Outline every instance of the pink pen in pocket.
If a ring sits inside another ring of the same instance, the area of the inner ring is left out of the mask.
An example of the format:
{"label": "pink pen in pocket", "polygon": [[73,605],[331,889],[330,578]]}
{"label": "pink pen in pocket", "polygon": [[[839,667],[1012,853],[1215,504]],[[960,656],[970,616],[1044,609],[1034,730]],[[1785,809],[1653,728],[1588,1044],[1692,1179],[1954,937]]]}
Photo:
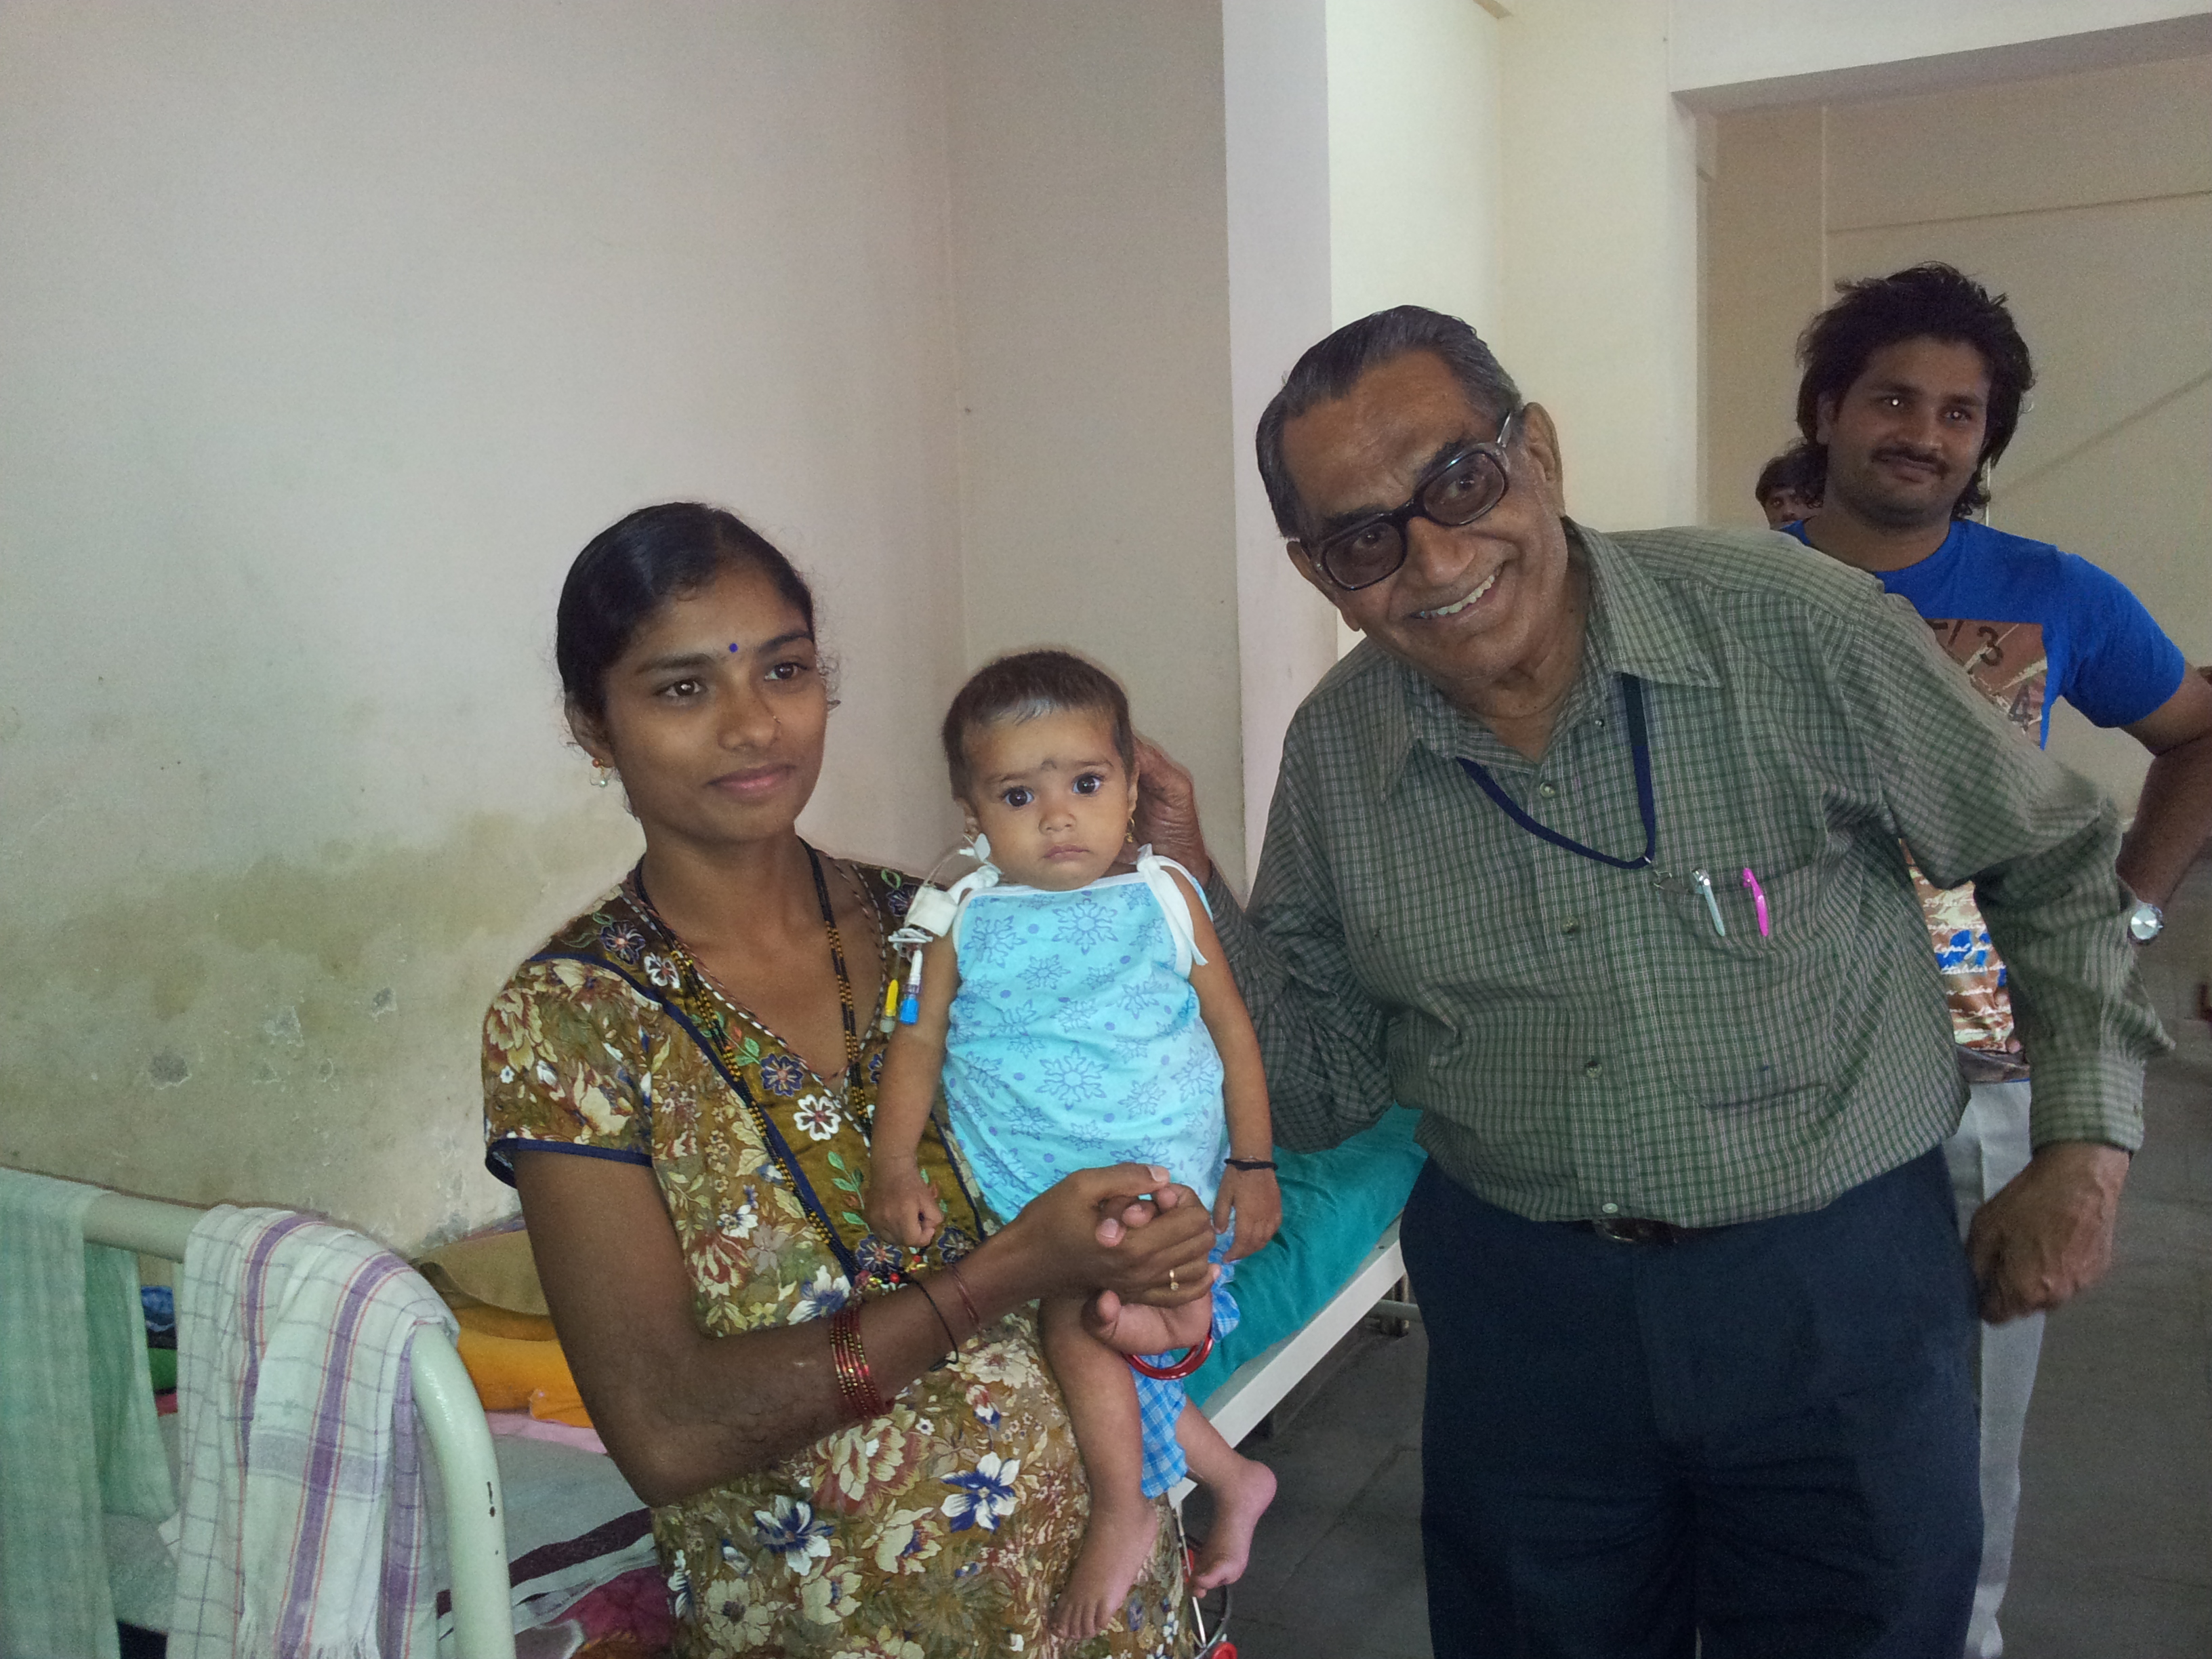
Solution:
{"label": "pink pen in pocket", "polygon": [[1752,869],[1747,866],[1742,869],[1742,884],[1753,896],[1759,932],[1762,939],[1771,934],[1770,914],[1766,897]]}

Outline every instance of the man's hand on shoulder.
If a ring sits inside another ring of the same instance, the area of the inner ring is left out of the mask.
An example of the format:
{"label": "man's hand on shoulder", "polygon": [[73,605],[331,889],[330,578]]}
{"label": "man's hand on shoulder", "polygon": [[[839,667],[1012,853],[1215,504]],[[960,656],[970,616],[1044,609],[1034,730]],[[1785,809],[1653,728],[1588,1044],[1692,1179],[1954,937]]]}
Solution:
{"label": "man's hand on shoulder", "polygon": [[2111,1266],[2117,1210],[2130,1162],[2128,1152],[2100,1143],[2053,1142],[2039,1148],[2025,1170],[1977,1212],[1966,1245],[1979,1291],[1983,1319],[1996,1324],[2057,1307],[2102,1277]]}
{"label": "man's hand on shoulder", "polygon": [[1139,736],[1137,742],[1137,767],[1139,791],[1133,830],[1139,843],[1150,843],[1155,854],[1183,865],[1202,886],[1212,874],[1212,861],[1205,848],[1191,774],[1150,739]]}

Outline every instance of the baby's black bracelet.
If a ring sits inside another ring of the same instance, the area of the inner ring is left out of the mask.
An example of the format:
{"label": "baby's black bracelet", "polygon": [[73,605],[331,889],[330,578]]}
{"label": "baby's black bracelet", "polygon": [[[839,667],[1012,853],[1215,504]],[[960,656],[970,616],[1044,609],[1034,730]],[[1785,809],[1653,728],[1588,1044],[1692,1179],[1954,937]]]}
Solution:
{"label": "baby's black bracelet", "polygon": [[1244,1171],[1265,1170],[1273,1171],[1278,1168],[1277,1164],[1273,1159],[1239,1159],[1231,1158],[1224,1160],[1227,1167]]}

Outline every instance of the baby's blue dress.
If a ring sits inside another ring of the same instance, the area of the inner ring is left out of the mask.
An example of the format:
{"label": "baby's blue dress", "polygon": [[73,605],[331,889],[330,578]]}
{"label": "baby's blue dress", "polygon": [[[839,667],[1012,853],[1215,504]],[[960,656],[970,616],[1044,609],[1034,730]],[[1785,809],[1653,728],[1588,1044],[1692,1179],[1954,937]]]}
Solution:
{"label": "baby's blue dress", "polygon": [[[1188,976],[1196,957],[1188,906],[1164,860],[1142,849],[1135,873],[1104,877],[1079,890],[1054,892],[1009,884],[981,885],[966,895],[951,930],[960,982],[951,1006],[943,1081],[953,1135],[993,1211],[1008,1218],[1073,1170],[1129,1162],[1158,1164],[1212,1206],[1227,1153],[1222,1066]],[[1146,1431],[1145,1490],[1164,1492],[1185,1472],[1172,1430],[1183,1402],[1182,1385],[1135,1376]],[[1214,1316],[1218,1334],[1236,1323],[1235,1303],[1218,1286]]]}
{"label": "baby's blue dress", "polygon": [[[1226,1152],[1222,1067],[1190,984],[1188,910],[1179,936],[1149,872],[1105,877],[1082,888],[1060,893],[1000,884],[969,894],[952,928],[960,983],[951,1006],[944,1081],[954,1131],[994,1212],[1008,1218],[1073,1170],[1126,1162],[1159,1164],[1211,1205]],[[1156,878],[1180,910],[1183,900],[1162,866]]]}

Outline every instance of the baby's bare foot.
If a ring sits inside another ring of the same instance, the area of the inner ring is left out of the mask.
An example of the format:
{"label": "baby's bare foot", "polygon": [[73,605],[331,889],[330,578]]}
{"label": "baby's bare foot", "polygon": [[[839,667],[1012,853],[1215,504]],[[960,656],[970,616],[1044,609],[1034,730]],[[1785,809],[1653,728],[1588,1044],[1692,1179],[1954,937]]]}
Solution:
{"label": "baby's bare foot", "polygon": [[1270,1468],[1252,1460],[1237,1456],[1232,1478],[1210,1486],[1214,1510],[1211,1532],[1198,1558],[1192,1589],[1199,1593],[1239,1579],[1246,1570],[1256,1523],[1276,1494],[1277,1480]]}
{"label": "baby's bare foot", "polygon": [[[1121,1611],[1137,1577],[1151,1553],[1157,1538],[1158,1514],[1154,1505],[1142,1502],[1133,1508],[1099,1504],[1094,1493],[1093,1509],[1083,1545],[1066,1585],[1054,1607],[1051,1626],[1057,1635],[1073,1640],[1085,1640],[1102,1632]],[[1244,1528],[1248,1550],[1251,1526]]]}

